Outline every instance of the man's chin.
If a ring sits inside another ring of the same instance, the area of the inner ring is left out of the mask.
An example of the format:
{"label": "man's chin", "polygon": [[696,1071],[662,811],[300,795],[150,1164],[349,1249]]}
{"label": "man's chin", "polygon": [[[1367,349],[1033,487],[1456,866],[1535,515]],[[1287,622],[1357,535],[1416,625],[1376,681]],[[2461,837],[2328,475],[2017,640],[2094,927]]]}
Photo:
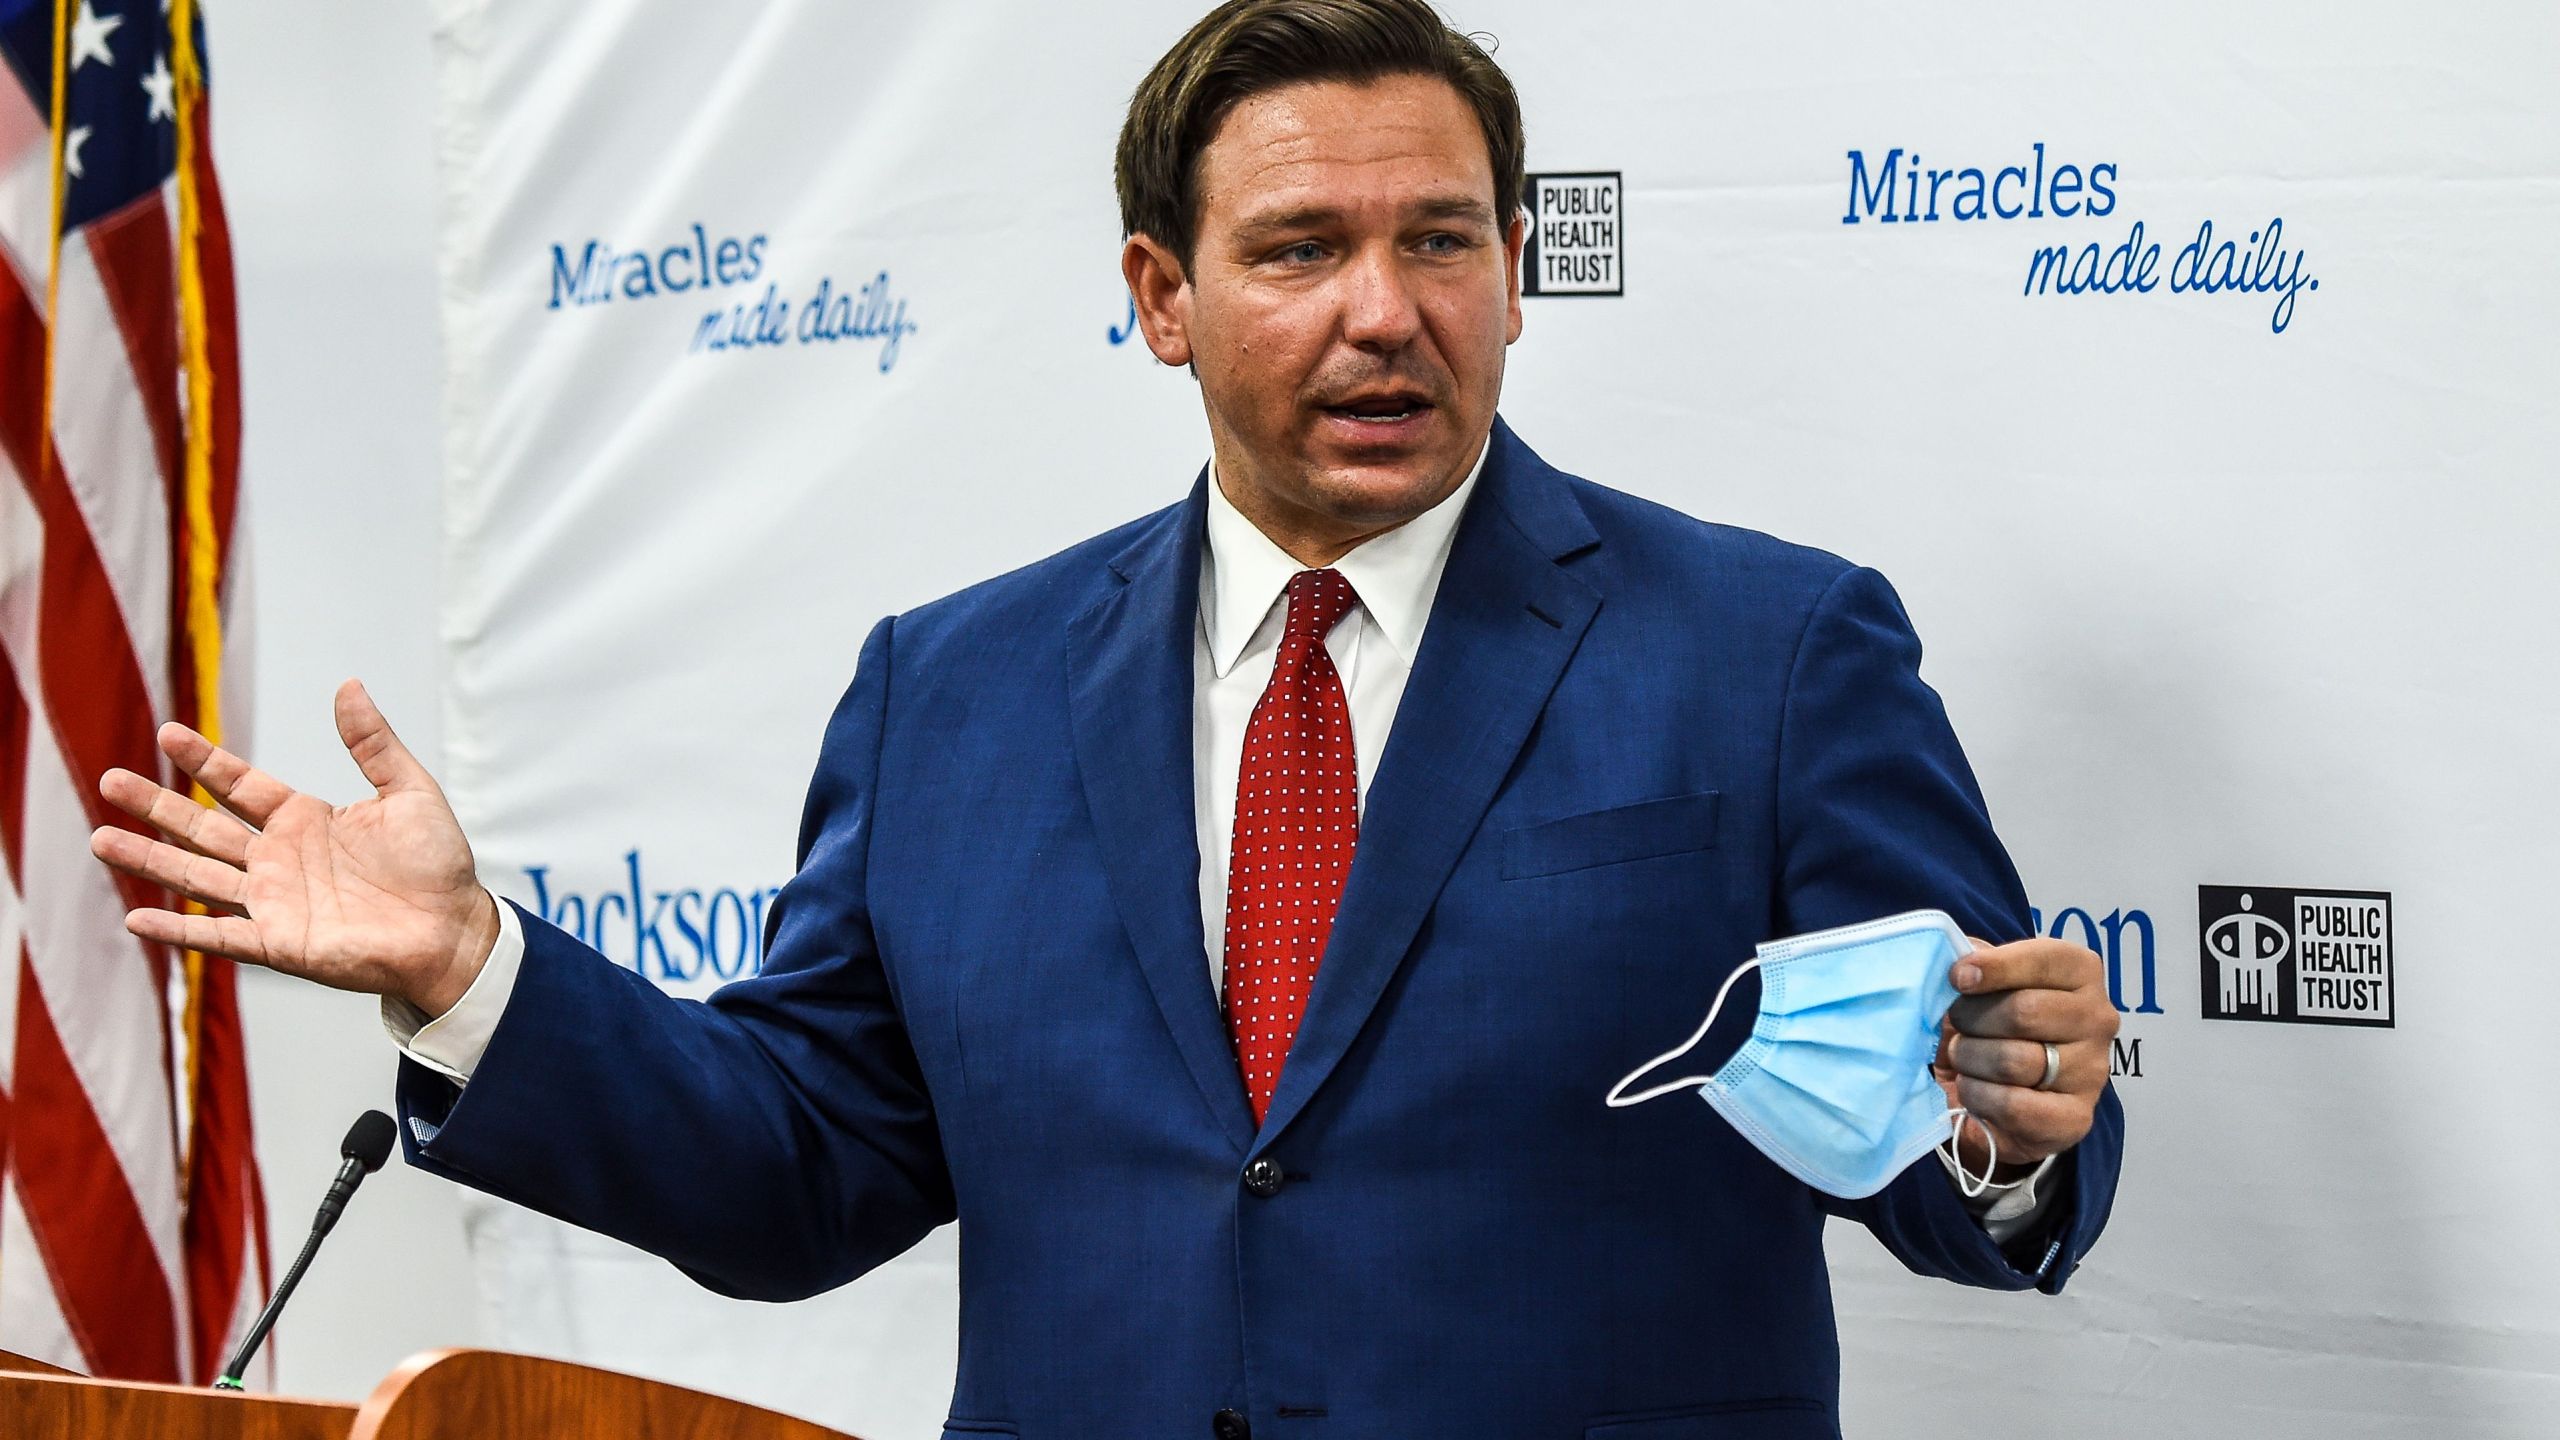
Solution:
{"label": "man's chin", "polygon": [[1386,524],[1397,523],[1424,512],[1451,493],[1464,477],[1463,457],[1436,449],[1426,452],[1388,457],[1366,455],[1319,457],[1311,467],[1310,488],[1324,509],[1341,519]]}

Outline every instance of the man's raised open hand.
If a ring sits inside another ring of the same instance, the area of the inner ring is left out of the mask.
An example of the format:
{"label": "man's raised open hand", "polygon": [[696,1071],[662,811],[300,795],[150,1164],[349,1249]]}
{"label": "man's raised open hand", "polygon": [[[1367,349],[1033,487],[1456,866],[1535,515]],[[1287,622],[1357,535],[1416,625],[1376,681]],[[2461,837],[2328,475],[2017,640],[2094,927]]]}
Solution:
{"label": "man's raised open hand", "polygon": [[168,837],[158,842],[117,827],[102,827],[92,834],[92,853],[111,866],[204,903],[215,913],[196,915],[149,908],[130,911],[125,924],[138,937],[230,957],[336,987],[402,998],[433,1017],[452,1007],[477,975],[499,935],[496,902],[477,880],[471,850],[440,787],[399,739],[360,683],[351,679],[336,692],[334,713],[341,740],[377,794],[341,808],[296,791],[178,723],[161,727],[161,750],[223,807],[215,810],[125,769],[109,770],[99,781],[105,799]]}

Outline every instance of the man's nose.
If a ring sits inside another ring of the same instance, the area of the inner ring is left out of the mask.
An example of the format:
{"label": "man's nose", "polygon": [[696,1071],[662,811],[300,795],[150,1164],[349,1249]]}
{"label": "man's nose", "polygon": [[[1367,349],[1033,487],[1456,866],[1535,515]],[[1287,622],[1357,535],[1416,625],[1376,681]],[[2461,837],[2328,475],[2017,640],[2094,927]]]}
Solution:
{"label": "man's nose", "polygon": [[1375,351],[1395,351],[1410,342],[1421,327],[1419,308],[1410,287],[1410,281],[1387,246],[1364,248],[1341,273],[1344,340],[1354,346]]}

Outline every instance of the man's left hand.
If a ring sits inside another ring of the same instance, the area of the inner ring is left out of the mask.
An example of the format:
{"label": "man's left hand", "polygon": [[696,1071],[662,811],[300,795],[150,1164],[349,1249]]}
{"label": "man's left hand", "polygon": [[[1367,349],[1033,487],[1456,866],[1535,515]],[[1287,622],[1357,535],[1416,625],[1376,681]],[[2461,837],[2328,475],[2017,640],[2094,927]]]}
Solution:
{"label": "man's left hand", "polygon": [[[2109,1077],[2111,1048],[2120,1020],[2105,990],[2103,963],[2093,951],[2058,939],[2035,938],[1980,948],[1957,960],[1952,971],[1960,994],[1947,1016],[1934,1069],[1950,1101],[1990,1128],[1997,1140],[1998,1181],[2010,1180],[2077,1143],[2091,1128],[2097,1101]],[[1968,1121],[1959,1130],[1959,1150],[1966,1165],[1978,1173],[1989,1158],[1979,1127]],[[2050,1086],[2038,1088],[2047,1071],[2047,1044],[2059,1054],[2059,1066]]]}

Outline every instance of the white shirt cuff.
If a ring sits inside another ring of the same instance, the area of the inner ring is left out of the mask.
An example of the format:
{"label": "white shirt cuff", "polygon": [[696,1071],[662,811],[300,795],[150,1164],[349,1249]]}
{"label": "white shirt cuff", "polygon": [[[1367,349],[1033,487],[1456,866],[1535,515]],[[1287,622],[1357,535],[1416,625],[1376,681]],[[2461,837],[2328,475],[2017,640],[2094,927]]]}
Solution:
{"label": "white shirt cuff", "polygon": [[[2004,1244],[2027,1230],[2051,1199],[2050,1195],[2039,1196],[2038,1188],[2059,1158],[2059,1154],[2046,1157],[2035,1169],[2015,1181],[1988,1185],[1979,1195],[1965,1194],[1966,1183],[1958,1183],[1959,1198],[1985,1229],[1995,1244]],[[1956,1161],[1944,1144],[1934,1151],[1953,1181],[1966,1181]]]}
{"label": "white shirt cuff", "polygon": [[381,1001],[382,1024],[395,1043],[411,1059],[464,1085],[481,1059],[512,993],[526,946],[515,907],[502,900],[497,902],[499,931],[493,950],[464,996],[442,1016],[431,1019],[409,1001],[384,995]]}

